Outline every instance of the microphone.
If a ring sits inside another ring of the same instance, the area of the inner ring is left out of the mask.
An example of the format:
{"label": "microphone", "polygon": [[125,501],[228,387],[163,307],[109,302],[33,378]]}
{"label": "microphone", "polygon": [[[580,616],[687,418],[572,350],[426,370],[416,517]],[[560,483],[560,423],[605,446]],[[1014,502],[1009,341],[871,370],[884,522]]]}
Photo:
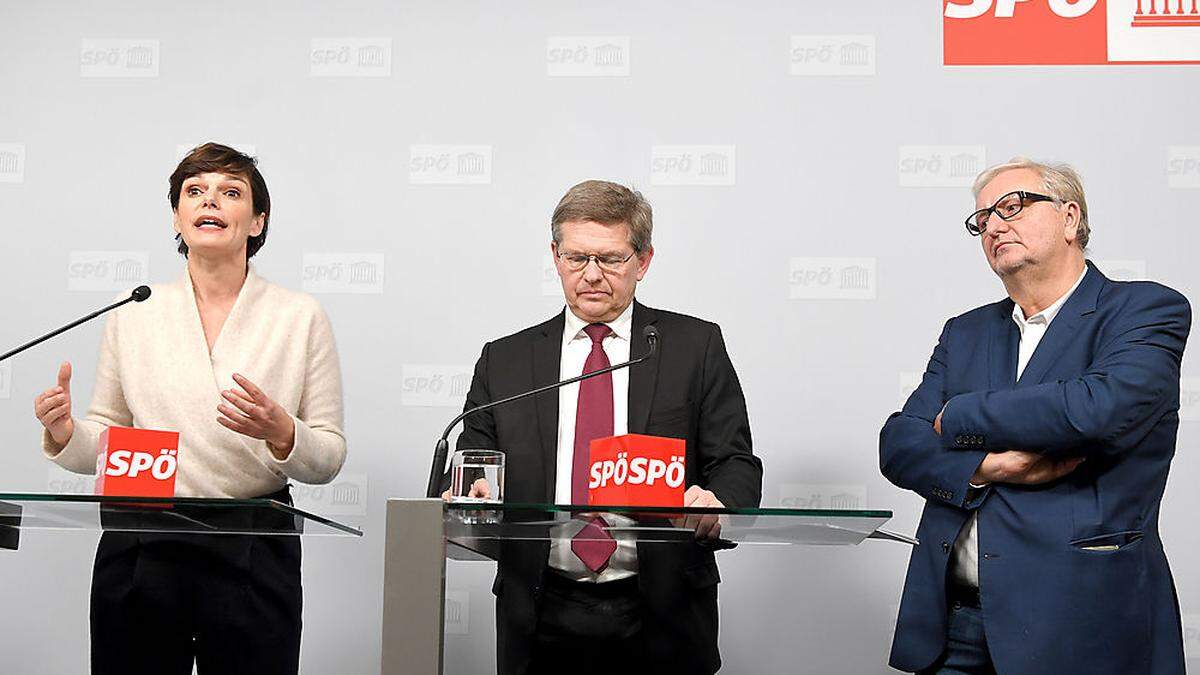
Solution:
{"label": "microphone", "polygon": [[641,333],[648,343],[648,351],[644,356],[531,390],[469,409],[454,418],[446,428],[436,445],[427,488],[427,498],[436,498],[440,496],[440,486],[448,454],[448,436],[456,425],[465,418],[476,413],[557,389],[561,387],[645,362],[656,355],[659,335],[655,325],[647,325]]}
{"label": "microphone", "polygon": [[143,302],[151,296],[151,289],[147,286],[143,285],[134,289],[129,297],[112,304],[79,319],[48,334],[27,343],[0,356],[0,363],[10,358],[78,326],[99,316],[124,305],[130,302]]}

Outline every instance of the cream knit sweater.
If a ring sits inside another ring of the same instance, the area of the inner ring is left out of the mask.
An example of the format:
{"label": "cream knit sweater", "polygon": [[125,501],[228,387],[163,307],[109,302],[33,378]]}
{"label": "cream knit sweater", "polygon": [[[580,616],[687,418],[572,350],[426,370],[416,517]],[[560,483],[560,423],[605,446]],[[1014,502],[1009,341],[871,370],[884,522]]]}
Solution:
{"label": "cream knit sweater", "polygon": [[[188,272],[173,284],[155,285],[148,301],[124,305],[107,318],[101,345],[93,397],[86,419],[75,418],[75,433],[65,447],[57,445],[43,430],[43,449],[48,457],[70,471],[94,474],[99,434],[109,425],[181,432],[175,494],[182,496],[252,498],[280,490],[288,478],[307,483],[327,483],[335,477],[345,460],[341,373],[330,322],[314,298],[267,282],[251,269],[210,355]],[[221,390],[238,387],[231,377],[236,372],[247,377],[295,419],[295,445],[285,462],[275,459],[264,442],[233,432],[217,423]]]}

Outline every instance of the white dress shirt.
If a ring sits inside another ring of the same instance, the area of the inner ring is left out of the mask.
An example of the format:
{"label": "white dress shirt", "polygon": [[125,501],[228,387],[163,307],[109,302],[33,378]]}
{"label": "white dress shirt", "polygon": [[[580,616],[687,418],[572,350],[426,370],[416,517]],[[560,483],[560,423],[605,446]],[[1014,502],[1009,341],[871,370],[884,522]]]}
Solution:
{"label": "white dress shirt", "polygon": [[[574,581],[608,582],[633,576],[637,571],[636,537],[619,531],[610,532],[619,545],[600,574],[592,573],[571,550],[571,538],[587,524],[582,520],[572,520],[554,529],[548,566]],[[576,383],[559,388],[559,411],[555,495],[555,504],[570,504],[577,409],[580,384]],[[560,380],[581,375],[593,342],[583,330],[590,324],[578,317],[567,306],[561,355]],[[611,365],[629,361],[633,307],[632,303],[621,315],[607,324],[613,333],[602,340],[602,347]],[[611,373],[613,388],[613,435],[618,436],[628,433],[628,403],[629,369],[621,369]],[[630,519],[606,513],[603,517],[608,526],[628,526],[634,522]]]}
{"label": "white dress shirt", "polygon": [[[1012,317],[1020,332],[1016,378],[1019,379],[1052,321],[1065,303],[1080,285],[1087,271],[1085,266],[1084,271],[1072,287],[1062,296],[1047,308],[1027,319],[1019,304],[1014,303]],[[972,513],[955,543],[953,563],[955,577],[959,582],[975,588],[979,587],[978,568],[978,537],[976,512]],[[976,488],[984,487],[971,485]]]}

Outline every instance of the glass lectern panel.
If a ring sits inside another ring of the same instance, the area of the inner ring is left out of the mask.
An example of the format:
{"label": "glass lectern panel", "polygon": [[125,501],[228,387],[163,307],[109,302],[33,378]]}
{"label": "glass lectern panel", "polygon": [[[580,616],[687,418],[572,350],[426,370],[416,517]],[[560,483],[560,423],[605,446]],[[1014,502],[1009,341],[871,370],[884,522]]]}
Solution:
{"label": "glass lectern panel", "polygon": [[[594,524],[604,533],[596,536],[629,539],[653,543],[697,543],[717,549],[746,545],[857,545],[869,537],[914,543],[910,538],[879,529],[892,517],[892,512],[875,510],[796,509],[772,508],[734,509],[550,505],[546,504],[499,504],[454,503],[445,505],[444,514],[446,538],[451,545],[446,553],[453,559],[476,559],[481,556],[491,558],[501,542],[580,540],[578,520]],[[719,536],[698,539],[696,532],[703,519],[706,528],[714,521],[720,525]]]}
{"label": "glass lectern panel", "polygon": [[0,537],[22,530],[111,531],[172,533],[223,534],[363,536],[360,529],[276,501],[265,499],[183,498],[121,497],[73,494],[0,493]]}

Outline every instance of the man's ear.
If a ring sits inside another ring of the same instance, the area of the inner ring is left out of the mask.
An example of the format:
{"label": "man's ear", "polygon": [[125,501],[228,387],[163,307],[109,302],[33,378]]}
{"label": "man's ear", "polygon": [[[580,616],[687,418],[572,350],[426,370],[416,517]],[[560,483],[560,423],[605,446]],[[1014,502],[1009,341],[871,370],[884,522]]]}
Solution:
{"label": "man's ear", "polygon": [[1080,217],[1080,210],[1079,205],[1075,202],[1071,201],[1065,203],[1062,207],[1062,212],[1064,216],[1063,229],[1064,227],[1064,239],[1069,246],[1077,240]]}
{"label": "man's ear", "polygon": [[636,258],[638,263],[637,280],[641,281],[647,272],[654,254],[654,250],[653,246],[649,246],[643,253],[637,255]]}

